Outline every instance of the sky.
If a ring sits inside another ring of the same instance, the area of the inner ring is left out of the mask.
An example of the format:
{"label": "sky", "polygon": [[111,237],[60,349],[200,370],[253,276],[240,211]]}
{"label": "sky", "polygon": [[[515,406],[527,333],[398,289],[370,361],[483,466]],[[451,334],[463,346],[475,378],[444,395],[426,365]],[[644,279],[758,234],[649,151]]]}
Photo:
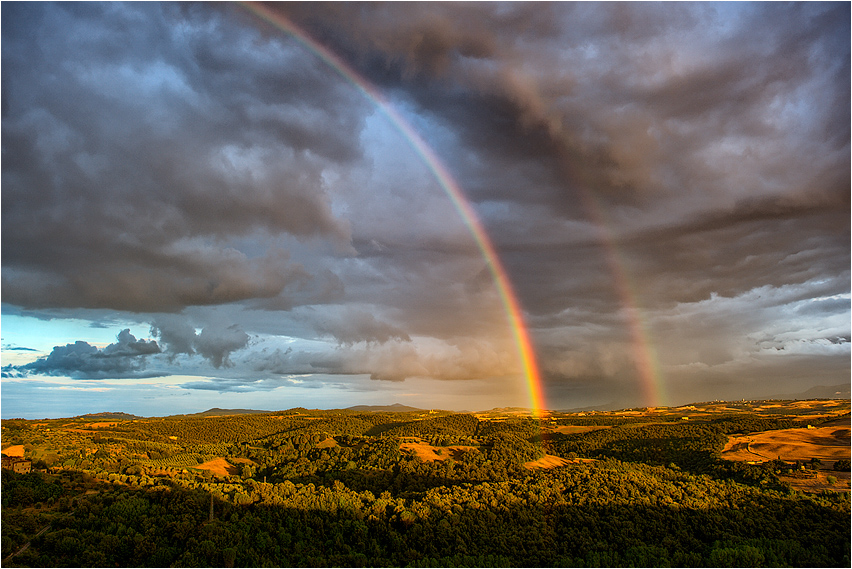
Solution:
{"label": "sky", "polygon": [[[333,3],[235,4],[2,2],[2,378],[1,417],[66,417],[109,410],[156,417],[219,408],[290,409],[393,404],[468,411],[537,404],[550,410],[675,405],[709,400],[771,397],[850,382],[850,7],[849,3]],[[528,333],[539,377],[525,370],[518,330]]]}

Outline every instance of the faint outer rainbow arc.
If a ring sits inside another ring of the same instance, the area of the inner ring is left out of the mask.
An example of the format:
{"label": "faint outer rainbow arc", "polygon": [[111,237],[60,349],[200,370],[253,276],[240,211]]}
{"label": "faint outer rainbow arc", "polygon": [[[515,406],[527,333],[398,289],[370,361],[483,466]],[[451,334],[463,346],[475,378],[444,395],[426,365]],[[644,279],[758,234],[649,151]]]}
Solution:
{"label": "faint outer rainbow arc", "polygon": [[616,292],[626,311],[627,325],[634,353],[634,358],[639,376],[643,399],[646,405],[655,407],[669,404],[662,373],[648,327],[638,303],[638,295],[629,277],[625,262],[621,257],[610,223],[606,221],[603,209],[592,193],[584,184],[579,184],[579,192],[586,211],[598,229],[600,239],[606,252],[606,258],[615,286]]}
{"label": "faint outer rainbow arc", "polygon": [[370,83],[363,78],[332,52],[309,36],[284,16],[271,10],[263,4],[252,2],[245,2],[241,4],[254,14],[295,38],[358,89],[379,108],[407,140],[433,174],[458,211],[467,226],[486,262],[500,297],[504,305],[522,363],[533,415],[539,416],[541,410],[545,408],[541,377],[532,344],[519,301],[500,259],[478,216],[459,186],[434,152],[408,123]]}

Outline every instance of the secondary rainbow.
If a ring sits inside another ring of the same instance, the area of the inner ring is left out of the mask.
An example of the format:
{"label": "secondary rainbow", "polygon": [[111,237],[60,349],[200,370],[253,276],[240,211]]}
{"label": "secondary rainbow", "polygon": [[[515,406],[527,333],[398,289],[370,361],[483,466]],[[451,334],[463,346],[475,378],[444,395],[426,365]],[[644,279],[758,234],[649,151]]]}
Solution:
{"label": "secondary rainbow", "polygon": [[615,286],[616,291],[624,308],[635,363],[642,392],[642,399],[646,406],[652,407],[668,405],[668,400],[663,377],[653,344],[648,326],[638,302],[639,297],[629,277],[625,262],[621,255],[609,223],[605,217],[604,210],[585,184],[579,183],[578,188],[585,210],[598,229],[599,238],[607,253],[606,258]]}
{"label": "secondary rainbow", "polygon": [[283,15],[272,10],[263,4],[245,1],[244,6],[254,14],[295,38],[343,77],[354,85],[382,111],[390,121],[402,134],[431,171],[462,217],[484,258],[506,311],[520,357],[528,390],[531,410],[537,417],[545,407],[542,384],[539,369],[521,307],[506,271],[478,216],[459,186],[434,152],[410,125],[382,95],[379,91],[332,52],[312,38]]}

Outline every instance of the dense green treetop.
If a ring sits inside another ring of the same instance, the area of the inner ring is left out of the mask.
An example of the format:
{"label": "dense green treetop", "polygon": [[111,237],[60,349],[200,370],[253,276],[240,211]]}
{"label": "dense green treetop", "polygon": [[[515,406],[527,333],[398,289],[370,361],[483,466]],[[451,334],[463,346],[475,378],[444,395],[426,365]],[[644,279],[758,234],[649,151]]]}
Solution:
{"label": "dense green treetop", "polygon": [[[4,566],[770,566],[850,566],[849,493],[801,493],[780,482],[775,462],[755,465],[720,460],[719,454],[729,435],[820,424],[833,417],[776,412],[762,414],[754,404],[742,413],[707,413],[685,419],[674,412],[536,418],[524,415],[408,412],[400,413],[292,410],[265,414],[175,417],[94,422],[77,419],[2,422],[4,447],[20,444],[35,466],[49,471],[24,474],[2,471],[2,554],[4,559],[29,542],[29,548],[4,562]],[[548,453],[574,461],[553,470],[531,470],[526,464]],[[410,446],[427,448],[437,460],[423,460]],[[837,477],[849,462],[835,461]],[[228,469],[216,475],[205,463]]]}

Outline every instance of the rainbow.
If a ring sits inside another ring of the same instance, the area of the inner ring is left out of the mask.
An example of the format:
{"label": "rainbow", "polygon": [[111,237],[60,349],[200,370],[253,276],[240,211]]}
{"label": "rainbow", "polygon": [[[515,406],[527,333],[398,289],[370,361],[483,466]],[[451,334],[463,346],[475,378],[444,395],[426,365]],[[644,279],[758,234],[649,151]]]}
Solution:
{"label": "rainbow", "polygon": [[599,237],[607,253],[606,258],[610,273],[613,277],[616,291],[626,312],[627,326],[629,331],[635,364],[638,372],[643,401],[646,406],[653,407],[667,405],[668,399],[664,387],[663,377],[653,344],[648,326],[638,304],[638,296],[625,268],[626,264],[619,251],[613,232],[609,229],[611,225],[605,218],[604,210],[584,184],[578,184],[581,199],[586,211],[598,229]]}
{"label": "rainbow", "polygon": [[478,216],[461,189],[433,151],[410,125],[382,95],[379,91],[332,52],[296,26],[285,16],[257,2],[244,2],[243,6],[260,18],[292,36],[358,89],[374,103],[407,140],[417,154],[430,170],[439,184],[450,198],[468,228],[485,260],[505,309],[522,364],[529,395],[529,403],[534,415],[538,417],[545,406],[541,376],[532,343],[519,301],[504,267]]}

